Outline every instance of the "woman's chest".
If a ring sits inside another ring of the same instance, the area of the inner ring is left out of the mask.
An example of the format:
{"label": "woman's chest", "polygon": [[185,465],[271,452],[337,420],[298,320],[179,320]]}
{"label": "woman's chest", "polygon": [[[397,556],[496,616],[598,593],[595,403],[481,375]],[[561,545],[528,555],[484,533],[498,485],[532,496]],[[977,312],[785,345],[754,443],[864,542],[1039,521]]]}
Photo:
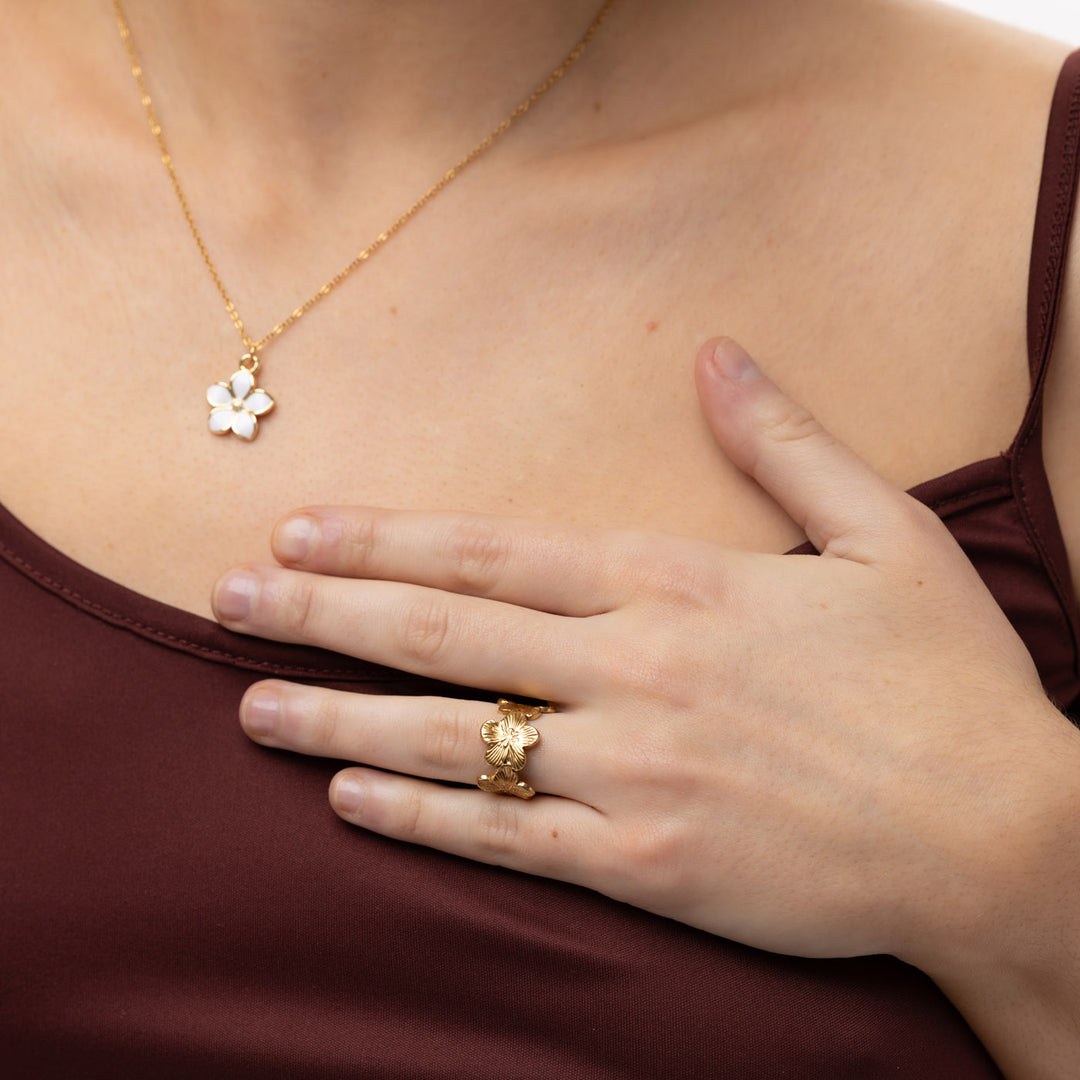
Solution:
{"label": "woman's chest", "polygon": [[[766,152],[755,167],[701,189],[697,201],[663,189],[659,163],[605,198],[586,182],[584,208],[534,186],[504,205],[483,185],[451,194],[265,349],[258,380],[277,402],[253,443],[209,434],[205,388],[235,371],[242,348],[188,235],[134,187],[117,197],[127,213],[100,214],[80,233],[55,222],[37,230],[14,226],[3,288],[14,315],[0,327],[0,501],[58,548],[106,576],[177,606],[204,613],[214,577],[235,561],[264,557],[273,520],[294,506],[325,502],[462,509],[661,530],[782,551],[801,539],[795,526],[717,452],[699,413],[693,381],[693,355],[706,337],[723,332],[743,341],[773,376],[893,481],[905,486],[1004,449],[1013,435],[1027,392],[1023,340],[1029,193],[1038,165],[1026,162],[1001,178],[990,208],[1006,213],[993,236],[976,227],[987,206],[955,201],[940,179],[914,202],[903,176],[873,187],[862,159],[819,178],[794,154],[790,184],[776,179]],[[282,231],[278,259],[268,243],[253,257],[223,257],[240,311],[258,336],[321,283],[323,254],[296,240],[303,230]]]}

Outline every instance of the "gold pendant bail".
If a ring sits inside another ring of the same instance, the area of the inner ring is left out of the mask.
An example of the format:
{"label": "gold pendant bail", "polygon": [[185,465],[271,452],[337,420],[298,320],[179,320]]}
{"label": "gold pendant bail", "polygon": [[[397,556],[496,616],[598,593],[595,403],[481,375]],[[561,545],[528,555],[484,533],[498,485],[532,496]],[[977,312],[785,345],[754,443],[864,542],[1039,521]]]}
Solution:
{"label": "gold pendant bail", "polygon": [[253,375],[257,372],[260,366],[260,361],[254,348],[252,348],[242,356],[239,366]]}

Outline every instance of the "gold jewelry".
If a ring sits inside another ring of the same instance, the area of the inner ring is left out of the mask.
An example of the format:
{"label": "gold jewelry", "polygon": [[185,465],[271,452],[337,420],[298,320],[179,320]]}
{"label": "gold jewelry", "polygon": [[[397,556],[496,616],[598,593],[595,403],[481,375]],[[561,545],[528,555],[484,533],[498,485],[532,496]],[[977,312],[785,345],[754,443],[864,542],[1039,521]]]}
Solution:
{"label": "gold jewelry", "polygon": [[258,417],[269,412],[274,406],[273,398],[254,384],[261,350],[331,292],[393,237],[411,218],[502,137],[510,127],[558,82],[583,52],[613,7],[616,0],[606,0],[581,38],[562,62],[493,130],[452,167],[383,232],[314,294],[257,341],[249,335],[232,300],[227,292],[198,229],[179,181],[148,92],[127,21],[119,0],[112,0],[121,39],[126,49],[150,127],[190,231],[245,348],[237,370],[228,381],[214,384],[207,390],[207,400],[211,407],[209,427],[214,434],[233,433],[248,442],[258,434]]}
{"label": "gold jewelry", "polygon": [[493,774],[480,774],[476,784],[481,790],[531,799],[536,791],[518,775],[525,768],[526,760],[525,750],[539,741],[539,732],[529,723],[544,713],[555,711],[551,706],[531,706],[500,698],[498,704],[500,716],[484,723],[481,729],[481,738],[488,744],[484,760],[497,768]]}

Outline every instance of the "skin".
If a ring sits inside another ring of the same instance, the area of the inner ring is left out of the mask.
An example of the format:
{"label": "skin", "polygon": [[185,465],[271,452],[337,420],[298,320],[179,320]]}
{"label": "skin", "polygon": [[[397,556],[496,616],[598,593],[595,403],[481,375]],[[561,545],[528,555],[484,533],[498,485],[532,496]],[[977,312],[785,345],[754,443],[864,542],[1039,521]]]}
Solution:
{"label": "skin", "polygon": [[[438,833],[434,777],[475,778],[477,733],[491,706],[342,699],[273,683],[251,691],[241,713],[250,734],[281,708],[264,742],[405,771],[412,781],[366,769],[353,810],[338,779],[334,807],[364,827],[577,882],[753,944],[816,955],[888,950],[922,966],[949,993],[1010,1077],[1064,1077],[1077,1055],[1077,910],[1065,884],[1076,876],[1076,734],[1043,699],[1026,656],[944,532],[898,491],[1008,446],[1027,400],[1024,305],[1032,210],[1050,93],[1065,50],[919,5],[859,2],[652,5],[625,0],[578,67],[515,132],[448,190],[357,276],[266,351],[263,380],[280,405],[252,447],[205,434],[201,389],[232,371],[240,351],[157,162],[106,4],[0,2],[7,33],[0,43],[0,292],[20,316],[0,324],[0,463],[0,499],[63,552],[145,594],[249,632],[313,642],[467,684],[555,700],[527,774],[543,795],[531,804],[462,791],[459,835]],[[187,194],[246,321],[259,333],[310,293],[511,108],[490,90],[542,78],[592,16],[591,4],[368,4],[250,5],[238,0],[187,7],[130,0],[129,13]],[[1080,547],[1076,285],[1071,281],[1047,403],[1047,467],[1074,564]],[[719,327],[739,338],[787,391],[853,451],[842,451],[764,381],[715,377],[698,344]],[[308,511],[324,539],[301,561],[276,518],[302,505],[427,509]],[[239,563],[263,586],[250,617],[238,618],[228,578],[208,603],[208,583]],[[776,560],[808,532],[831,557]],[[761,799],[761,775],[786,777],[790,800]],[[584,739],[605,750],[586,774],[574,774]],[[894,878],[916,855],[904,836],[922,838],[908,892]],[[886,635],[898,667],[889,675],[871,644]],[[987,630],[977,652],[961,631],[975,620]],[[852,679],[874,654],[875,681]],[[883,521],[908,540],[883,544]]]}

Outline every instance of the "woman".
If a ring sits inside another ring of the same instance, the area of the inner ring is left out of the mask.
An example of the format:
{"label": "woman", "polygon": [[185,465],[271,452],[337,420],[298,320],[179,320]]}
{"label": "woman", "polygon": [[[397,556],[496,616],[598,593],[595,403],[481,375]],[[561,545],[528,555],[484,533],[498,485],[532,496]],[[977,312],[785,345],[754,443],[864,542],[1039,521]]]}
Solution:
{"label": "woman", "polygon": [[[0,332],[4,594],[4,1046],[23,1076],[713,1077],[1068,1077],[1079,1057],[1078,734],[1061,712],[1080,692],[1068,555],[1080,553],[1076,283],[1060,285],[1076,133],[1068,50],[931,6],[848,0],[663,5],[620,0],[554,87],[300,319],[287,314],[495,127],[597,16],[590,3],[129,3],[130,36],[119,36],[109,3],[2,3],[0,157],[5,313]],[[186,224],[139,102],[150,97],[191,215]],[[215,440],[197,400],[210,382],[210,405],[231,413]],[[1041,189],[1030,325],[1025,341],[1030,239]],[[498,694],[553,702],[550,713],[490,703]],[[477,775],[508,790],[530,783],[536,800],[475,790]],[[191,233],[233,304],[231,327]],[[966,548],[903,490],[916,486]],[[776,556],[808,538],[824,557]],[[1042,174],[1047,112],[1061,86]]]}

